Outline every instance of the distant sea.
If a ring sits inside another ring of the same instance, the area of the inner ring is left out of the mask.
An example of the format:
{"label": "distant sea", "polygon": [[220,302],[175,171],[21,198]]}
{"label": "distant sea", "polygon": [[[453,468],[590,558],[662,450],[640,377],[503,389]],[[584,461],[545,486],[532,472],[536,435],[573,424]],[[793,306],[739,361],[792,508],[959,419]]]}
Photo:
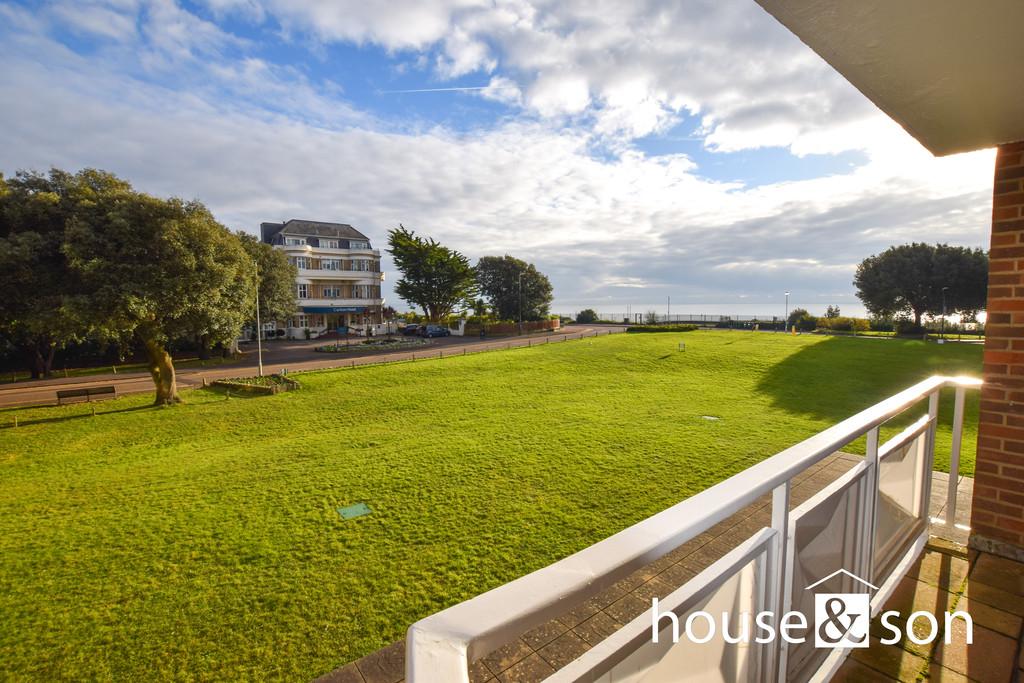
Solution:
{"label": "distant sea", "polygon": [[[617,320],[654,311],[661,317],[669,314],[673,317],[691,315],[712,315],[748,319],[752,317],[769,320],[774,316],[783,319],[786,314],[786,306],[777,304],[739,303],[673,304],[669,308],[664,301],[657,303],[624,305],[616,303],[598,304],[593,303],[585,304],[570,302],[561,302],[556,300],[551,308],[552,312],[573,317],[581,310],[588,308],[595,310],[601,319]],[[806,303],[790,300],[789,309],[804,308],[814,315],[823,315],[829,303]],[[841,315],[860,317],[867,317],[867,312],[861,304],[845,304],[839,303]]]}

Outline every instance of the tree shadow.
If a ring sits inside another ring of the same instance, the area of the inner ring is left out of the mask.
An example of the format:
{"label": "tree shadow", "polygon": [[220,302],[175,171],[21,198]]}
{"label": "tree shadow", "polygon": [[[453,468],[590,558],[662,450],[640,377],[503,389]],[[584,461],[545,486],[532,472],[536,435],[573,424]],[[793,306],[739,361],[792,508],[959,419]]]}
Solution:
{"label": "tree shadow", "polygon": [[830,337],[825,340],[802,348],[769,368],[757,385],[757,390],[770,398],[773,406],[791,413],[806,415],[832,422],[838,422],[932,375],[941,374],[957,375],[966,374],[981,375],[981,354],[978,348],[952,344],[938,345],[918,341],[871,338]]}
{"label": "tree shadow", "polygon": [[[14,421],[0,425],[0,429],[14,429],[19,427],[42,424],[61,423],[86,418],[91,418],[120,413],[127,413],[158,408],[157,406],[149,405],[122,408],[70,415],[65,415],[24,420],[18,419],[16,428]],[[31,409],[37,410],[42,406],[27,406],[25,410]],[[18,411],[6,411],[5,414],[9,415]]]}

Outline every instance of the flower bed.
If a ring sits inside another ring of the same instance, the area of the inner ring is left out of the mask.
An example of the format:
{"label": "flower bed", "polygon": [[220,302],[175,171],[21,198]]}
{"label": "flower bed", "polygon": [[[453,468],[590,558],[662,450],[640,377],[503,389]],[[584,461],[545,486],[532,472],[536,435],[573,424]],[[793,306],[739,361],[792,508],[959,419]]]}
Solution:
{"label": "flower bed", "polygon": [[262,376],[235,378],[213,381],[212,386],[223,388],[235,393],[257,395],[270,395],[286,391],[300,389],[300,384],[295,380],[279,374]]}

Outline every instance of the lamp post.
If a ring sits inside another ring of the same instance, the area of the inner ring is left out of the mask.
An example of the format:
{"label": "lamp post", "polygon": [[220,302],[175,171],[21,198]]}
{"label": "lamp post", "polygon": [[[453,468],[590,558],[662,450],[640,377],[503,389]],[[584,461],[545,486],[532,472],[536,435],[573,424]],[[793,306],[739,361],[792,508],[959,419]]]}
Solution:
{"label": "lamp post", "polygon": [[522,270],[518,274],[518,296],[519,318],[519,333],[521,336],[522,332],[523,315],[522,308]]}
{"label": "lamp post", "polygon": [[947,286],[941,287],[942,301],[942,320],[940,326],[940,339],[944,339],[944,329],[946,317],[946,290],[950,288]]}
{"label": "lamp post", "polygon": [[784,330],[788,332],[788,325],[789,327],[788,318],[788,300],[790,295],[790,291],[785,291],[785,311],[784,326]]}
{"label": "lamp post", "polygon": [[254,259],[254,266],[256,270],[256,317],[258,356],[259,376],[262,377],[264,376],[262,357],[262,346],[261,342],[262,332],[260,317],[259,302],[259,281],[258,262]]}

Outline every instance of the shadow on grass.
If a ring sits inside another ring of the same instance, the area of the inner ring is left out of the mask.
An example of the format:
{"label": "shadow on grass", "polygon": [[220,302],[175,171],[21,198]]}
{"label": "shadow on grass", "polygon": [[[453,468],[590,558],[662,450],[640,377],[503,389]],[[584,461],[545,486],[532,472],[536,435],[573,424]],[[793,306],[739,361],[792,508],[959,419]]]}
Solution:
{"label": "shadow on grass", "polygon": [[[143,405],[86,413],[38,418],[25,420],[17,419],[17,427],[54,423],[61,423],[84,418],[91,418],[120,413],[136,412],[149,409],[156,409],[158,406],[148,405]],[[14,421],[0,425],[0,429],[12,429],[16,428]],[[27,406],[25,410],[33,409],[38,410],[41,406]],[[10,411],[6,414],[9,414],[17,411]]]}
{"label": "shadow on grass", "polygon": [[981,354],[979,348],[962,345],[939,345],[915,341],[841,338],[832,337],[805,347],[769,368],[757,386],[758,391],[770,397],[773,405],[788,412],[812,416],[833,422],[838,422],[930,376],[938,374],[981,374]]}

